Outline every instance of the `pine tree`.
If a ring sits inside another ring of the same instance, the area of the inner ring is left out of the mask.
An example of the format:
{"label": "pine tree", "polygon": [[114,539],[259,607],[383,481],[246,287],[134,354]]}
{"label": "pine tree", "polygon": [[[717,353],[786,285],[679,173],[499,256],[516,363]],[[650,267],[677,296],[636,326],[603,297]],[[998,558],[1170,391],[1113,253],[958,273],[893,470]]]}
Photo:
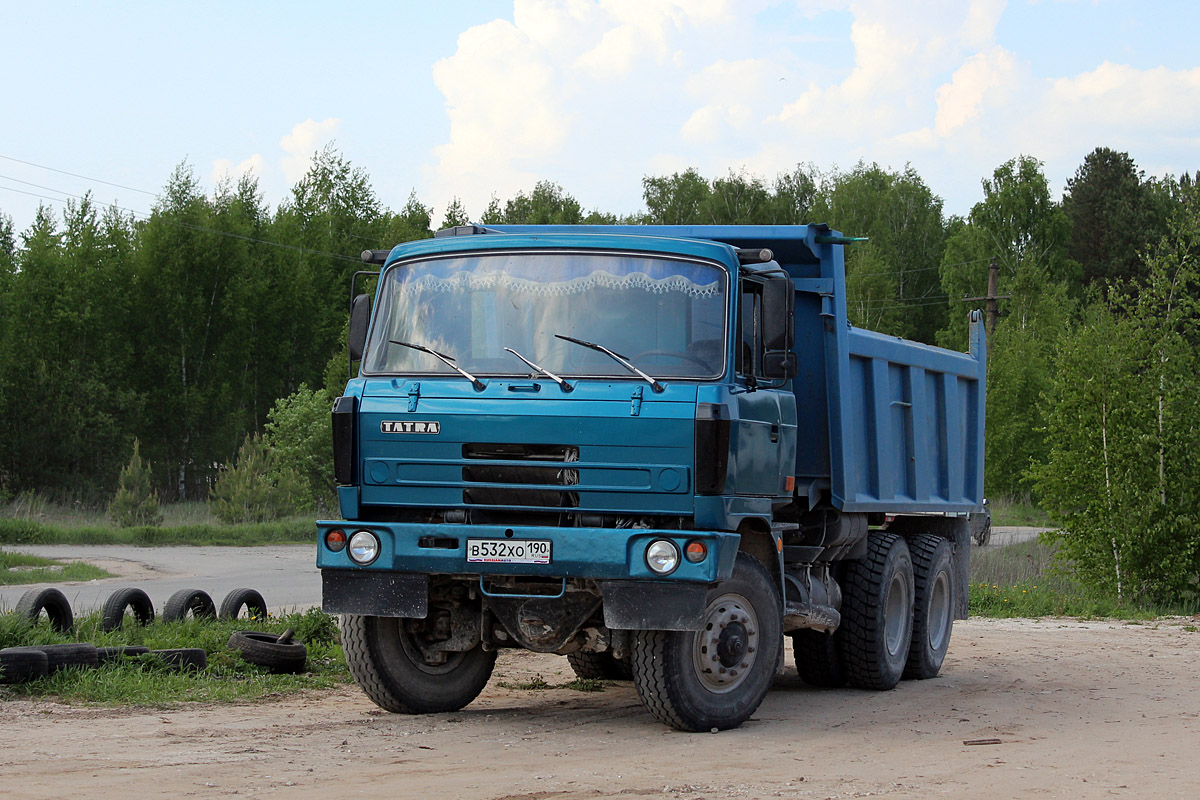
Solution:
{"label": "pine tree", "polygon": [[129,462],[121,471],[117,492],[108,508],[109,517],[120,527],[149,526],[159,526],[163,518],[159,508],[157,493],[151,487],[151,465],[140,457],[140,442],[135,437],[132,455]]}

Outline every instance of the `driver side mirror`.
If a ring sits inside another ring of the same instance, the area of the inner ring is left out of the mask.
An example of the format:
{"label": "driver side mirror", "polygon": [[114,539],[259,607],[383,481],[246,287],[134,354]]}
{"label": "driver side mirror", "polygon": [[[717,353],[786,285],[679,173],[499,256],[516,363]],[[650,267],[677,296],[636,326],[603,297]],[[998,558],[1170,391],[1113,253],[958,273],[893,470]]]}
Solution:
{"label": "driver side mirror", "polygon": [[348,341],[349,357],[351,362],[360,361],[364,352],[370,319],[370,297],[365,294],[356,295],[351,304]]}

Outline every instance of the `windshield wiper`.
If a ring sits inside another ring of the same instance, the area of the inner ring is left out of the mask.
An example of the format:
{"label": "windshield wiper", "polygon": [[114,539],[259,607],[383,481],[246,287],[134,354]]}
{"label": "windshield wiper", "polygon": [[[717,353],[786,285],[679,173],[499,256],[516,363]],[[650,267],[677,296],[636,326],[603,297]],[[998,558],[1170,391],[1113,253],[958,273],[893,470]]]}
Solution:
{"label": "windshield wiper", "polygon": [[648,382],[656,393],[662,393],[665,387],[658,381],[636,367],[623,356],[601,345],[583,340],[558,334],[554,334],[556,338],[575,343],[603,353],[607,355],[630,371],[636,374]]}
{"label": "windshield wiper", "polygon": [[453,357],[441,353],[425,346],[396,340],[389,339],[390,343],[403,346],[433,355],[435,357],[470,381],[477,391],[481,391],[486,388],[485,384],[464,369],[456,365]]}
{"label": "windshield wiper", "polygon": [[572,391],[573,387],[560,377],[523,356],[514,349],[506,346],[504,350],[513,354],[531,368],[544,375],[557,383],[564,393]]}

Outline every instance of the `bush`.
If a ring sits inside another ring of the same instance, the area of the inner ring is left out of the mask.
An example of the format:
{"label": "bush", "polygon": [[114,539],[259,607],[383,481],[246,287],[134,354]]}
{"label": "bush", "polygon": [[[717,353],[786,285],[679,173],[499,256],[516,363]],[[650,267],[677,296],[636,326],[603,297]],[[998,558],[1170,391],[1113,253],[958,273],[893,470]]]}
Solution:
{"label": "bush", "polygon": [[306,508],[323,510],[332,507],[334,501],[333,456],[330,426],[331,399],[324,390],[312,390],[302,384],[296,392],[278,400],[268,414],[268,422],[265,427],[264,444],[273,453],[275,474],[280,477],[289,472],[299,485],[299,497]]}
{"label": "bush", "polygon": [[279,471],[273,451],[265,447],[260,436],[253,434],[248,436],[239,451],[236,464],[226,470],[212,491],[212,510],[214,515],[227,524],[247,522],[264,522],[292,516],[298,506],[305,506],[305,492],[302,483],[289,471]]}
{"label": "bush", "polygon": [[139,441],[135,438],[131,460],[121,471],[117,492],[108,508],[109,517],[120,527],[155,526],[161,524],[162,520],[157,494],[151,487],[151,471],[149,462],[142,462]]}

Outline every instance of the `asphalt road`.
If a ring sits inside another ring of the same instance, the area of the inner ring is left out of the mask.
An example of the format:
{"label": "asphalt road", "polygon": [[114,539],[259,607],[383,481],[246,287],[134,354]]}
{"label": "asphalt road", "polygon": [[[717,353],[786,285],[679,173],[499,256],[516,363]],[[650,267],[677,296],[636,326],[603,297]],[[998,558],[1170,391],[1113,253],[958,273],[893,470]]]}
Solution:
{"label": "asphalt road", "polygon": [[[286,545],[255,547],[148,547],[73,545],[19,545],[7,549],[57,559],[78,559],[104,567],[120,577],[82,583],[52,584],[64,591],[76,613],[98,608],[114,590],[126,586],[136,586],[146,591],[158,610],[176,590],[198,588],[208,592],[218,605],[229,591],[245,587],[256,589],[262,594],[272,612],[296,610],[320,605],[322,581],[315,566],[315,545]],[[988,548],[1034,539],[1043,528],[994,527]],[[0,610],[11,610],[30,585],[0,587]]]}
{"label": "asphalt road", "polygon": [[[77,559],[96,564],[122,577],[80,583],[52,584],[62,590],[77,613],[99,608],[113,591],[124,586],[137,586],[148,593],[156,609],[161,609],[171,594],[180,589],[204,589],[218,605],[227,594],[236,588],[252,588],[261,592],[271,612],[301,609],[320,604],[321,586],[319,571],[315,565],[315,545],[282,545],[257,547],[149,547],[87,545],[22,545],[7,547],[12,551],[59,559]],[[0,609],[11,609],[30,585],[0,587]]]}

